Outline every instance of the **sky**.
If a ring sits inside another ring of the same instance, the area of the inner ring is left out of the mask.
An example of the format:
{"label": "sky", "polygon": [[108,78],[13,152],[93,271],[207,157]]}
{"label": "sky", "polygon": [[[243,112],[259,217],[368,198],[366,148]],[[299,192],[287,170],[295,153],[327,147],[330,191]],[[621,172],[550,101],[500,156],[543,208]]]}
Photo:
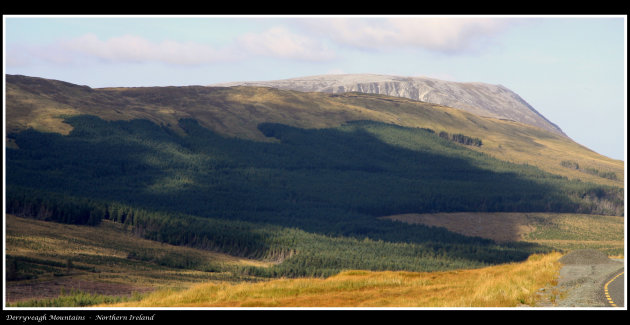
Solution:
{"label": "sky", "polygon": [[627,16],[623,15],[586,16],[415,16],[342,15],[324,16],[33,16],[10,15],[3,17],[5,73],[50,78],[93,87],[123,87],[209,85],[222,82],[274,80],[324,74],[367,73],[403,76],[422,76],[452,81],[500,84],[515,92],[575,141],[603,155],[626,161]]}

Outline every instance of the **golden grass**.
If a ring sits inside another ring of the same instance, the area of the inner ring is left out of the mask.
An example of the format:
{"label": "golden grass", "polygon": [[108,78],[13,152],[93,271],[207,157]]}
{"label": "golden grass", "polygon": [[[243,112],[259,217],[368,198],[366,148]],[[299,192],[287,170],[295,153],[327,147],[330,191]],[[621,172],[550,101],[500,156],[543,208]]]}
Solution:
{"label": "golden grass", "polygon": [[[97,227],[70,225],[23,218],[8,214],[6,218],[6,254],[18,258],[22,257],[65,264],[69,259],[77,267],[93,268],[97,272],[91,272],[84,269],[75,269],[70,272],[58,268],[47,273],[39,274],[36,279],[28,280],[34,284],[42,286],[70,278],[79,281],[132,285],[140,289],[173,288],[182,288],[204,281],[218,280],[229,281],[239,281],[243,278],[236,277],[228,271],[214,272],[205,272],[198,270],[186,270],[162,265],[150,260],[129,259],[130,252],[136,252],[145,256],[159,258],[184,257],[205,263],[227,267],[234,266],[248,266],[267,267],[274,263],[247,259],[220,253],[180,246],[175,246],[148,240],[134,236],[124,225],[104,221]],[[28,298],[29,292],[17,292],[15,288],[23,287],[20,281],[12,281],[6,284],[16,296]],[[52,272],[61,272],[65,275],[60,277]],[[39,293],[30,291],[34,298]]]}
{"label": "golden grass", "polygon": [[538,298],[537,291],[542,288],[554,285],[561,265],[557,262],[561,256],[560,252],[544,255],[533,255],[525,262],[508,264],[477,269],[442,272],[393,272],[347,271],[326,279],[314,278],[288,279],[279,279],[266,282],[233,284],[223,283],[208,283],[197,285],[185,290],[160,290],[139,301],[99,307],[512,307],[535,304]]}

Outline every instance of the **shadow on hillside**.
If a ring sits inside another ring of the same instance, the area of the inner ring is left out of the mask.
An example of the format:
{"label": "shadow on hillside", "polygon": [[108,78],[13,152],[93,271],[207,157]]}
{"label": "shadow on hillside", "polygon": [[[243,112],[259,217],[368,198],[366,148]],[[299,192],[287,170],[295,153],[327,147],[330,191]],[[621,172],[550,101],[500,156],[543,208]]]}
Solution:
{"label": "shadow on hillside", "polygon": [[[118,201],[147,209],[186,213],[206,217],[274,224],[329,236],[346,236],[396,242],[423,243],[432,245],[478,243],[493,245],[490,240],[466,237],[442,229],[380,220],[376,217],[395,214],[472,211],[574,211],[578,206],[558,188],[558,179],[546,183],[547,174],[516,166],[508,168],[512,172],[498,172],[491,169],[505,170],[505,164],[442,139],[430,132],[373,122],[350,123],[346,127],[326,129],[303,129],[277,124],[261,124],[258,129],[267,136],[279,139],[278,144],[223,137],[200,126],[195,120],[181,120],[179,126],[188,134],[182,137],[163,127],[146,120],[106,121],[90,116],[68,118],[74,129],[70,135],[47,134],[31,130],[12,135],[20,149],[7,148],[7,185],[11,184],[65,193],[70,195]],[[377,135],[393,135],[402,144],[383,142]],[[411,141],[422,143],[418,150],[407,149],[402,145]],[[491,168],[480,168],[475,165],[479,160]]]}

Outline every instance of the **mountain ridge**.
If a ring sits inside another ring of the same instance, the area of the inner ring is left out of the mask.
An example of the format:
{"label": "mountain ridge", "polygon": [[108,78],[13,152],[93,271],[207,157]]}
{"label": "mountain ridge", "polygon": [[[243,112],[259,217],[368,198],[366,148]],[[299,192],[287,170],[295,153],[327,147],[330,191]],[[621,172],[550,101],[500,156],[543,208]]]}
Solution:
{"label": "mountain ridge", "polygon": [[[178,120],[191,118],[198,120],[202,126],[226,136],[253,139],[259,141],[272,141],[257,128],[260,123],[279,123],[307,129],[336,127],[353,120],[369,120],[417,128],[428,128],[438,132],[444,131],[450,134],[461,134],[483,140],[483,146],[473,149],[506,161],[533,165],[558,175],[617,186],[623,183],[623,163],[598,154],[563,135],[533,126],[504,119],[482,117],[462,110],[405,98],[363,93],[340,93],[304,92],[265,87],[217,87],[197,86],[93,88],[43,78],[6,74],[6,113],[7,147],[14,145],[10,134],[31,128],[42,131],[69,134],[73,126],[64,122],[64,117],[84,114],[98,116],[109,121],[120,120],[145,119],[179,132]],[[589,168],[604,172],[615,172],[617,180],[611,180],[584,172]],[[579,166],[580,169],[565,167],[565,160],[567,166]]]}
{"label": "mountain ridge", "polygon": [[266,81],[244,81],[212,84],[208,86],[230,87],[235,86],[258,86],[309,92],[339,93],[348,92],[359,92],[409,98],[415,100],[461,109],[477,115],[512,120],[539,127],[566,136],[560,127],[550,121],[517,94],[503,85],[496,85],[480,82],[455,82],[426,77],[411,77],[375,74],[342,74],[338,75],[321,75]]}

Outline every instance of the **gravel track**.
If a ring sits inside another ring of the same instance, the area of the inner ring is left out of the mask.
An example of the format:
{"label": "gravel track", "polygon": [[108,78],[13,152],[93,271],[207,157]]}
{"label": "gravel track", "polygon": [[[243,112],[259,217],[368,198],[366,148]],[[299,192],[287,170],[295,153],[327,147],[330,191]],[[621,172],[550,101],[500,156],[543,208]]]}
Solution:
{"label": "gravel track", "polygon": [[578,250],[568,254],[559,260],[563,265],[561,269],[557,285],[549,290],[544,290],[547,292],[555,291],[560,293],[560,299],[553,303],[543,300],[539,306],[542,307],[612,307],[608,304],[604,294],[604,284],[612,277],[620,272],[624,269],[624,263],[620,260],[614,260],[610,259],[601,252],[592,250]]}

